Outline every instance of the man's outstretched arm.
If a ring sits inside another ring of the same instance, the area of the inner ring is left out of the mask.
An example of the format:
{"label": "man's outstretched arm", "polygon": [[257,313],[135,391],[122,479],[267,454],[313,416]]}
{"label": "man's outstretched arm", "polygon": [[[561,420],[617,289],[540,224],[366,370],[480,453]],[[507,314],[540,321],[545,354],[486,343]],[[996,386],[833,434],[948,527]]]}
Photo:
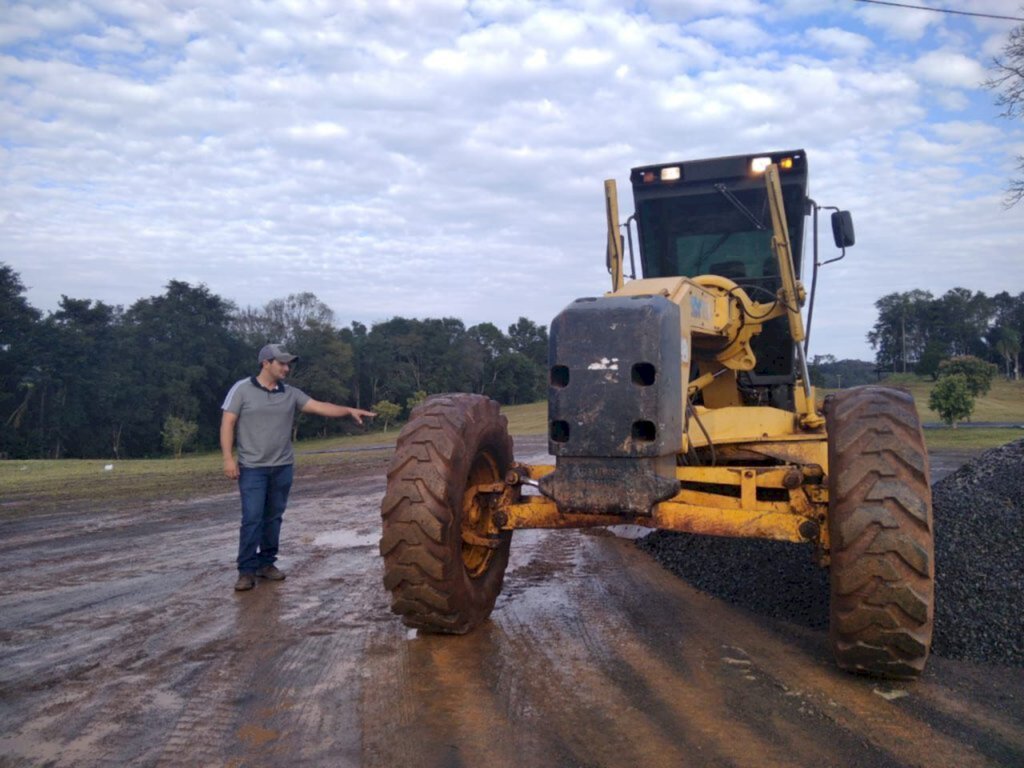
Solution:
{"label": "man's outstretched arm", "polygon": [[358,424],[362,424],[364,418],[372,418],[377,415],[370,411],[318,401],[311,399],[301,408],[301,412],[332,418],[339,418],[350,417]]}

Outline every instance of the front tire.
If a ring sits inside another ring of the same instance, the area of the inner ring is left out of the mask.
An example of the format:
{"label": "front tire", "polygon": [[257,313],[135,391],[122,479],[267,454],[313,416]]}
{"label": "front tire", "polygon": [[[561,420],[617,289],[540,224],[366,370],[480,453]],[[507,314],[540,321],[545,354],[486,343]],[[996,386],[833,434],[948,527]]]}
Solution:
{"label": "front tire", "polygon": [[473,490],[476,485],[502,482],[514,456],[506,418],[500,415],[498,403],[482,395],[455,394],[432,397],[416,408],[400,434],[387,475],[387,488],[382,504],[383,533],[379,548],[385,562],[384,584],[392,593],[391,611],[401,616],[406,625],[427,631],[460,634],[470,631],[490,615],[502,585],[510,551],[511,531],[497,531],[487,506]]}
{"label": "front tire", "polygon": [[830,640],[837,663],[844,670],[883,678],[912,679],[921,675],[930,650],[934,616],[934,544],[928,457],[913,398],[903,391],[876,386],[865,386],[843,391],[826,401],[829,463],[829,531],[831,543],[831,575]]}

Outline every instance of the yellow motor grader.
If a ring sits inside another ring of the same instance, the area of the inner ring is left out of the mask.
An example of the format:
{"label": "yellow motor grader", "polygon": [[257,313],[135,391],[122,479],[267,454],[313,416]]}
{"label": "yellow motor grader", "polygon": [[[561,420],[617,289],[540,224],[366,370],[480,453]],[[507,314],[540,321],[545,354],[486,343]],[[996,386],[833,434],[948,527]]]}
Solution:
{"label": "yellow motor grader", "polygon": [[[435,632],[466,633],[488,617],[500,592],[514,529],[630,525],[692,533],[809,543],[830,573],[830,640],[838,666],[854,672],[902,680],[919,676],[929,654],[934,612],[933,536],[928,459],[913,399],[903,391],[879,386],[855,387],[827,396],[821,408],[808,374],[800,267],[805,219],[813,218],[813,276],[807,323],[813,318],[813,290],[818,272],[818,204],[808,197],[806,152],[796,150],[645,166],[630,172],[636,211],[621,226],[615,181],[605,182],[611,292],[573,302],[551,323],[549,359],[548,441],[555,465],[518,465],[498,403],[480,394],[435,395],[415,409],[399,437],[382,506],[385,585],[392,593],[392,609],[409,626]],[[837,249],[854,245],[850,213],[832,208],[831,223]],[[632,280],[624,278],[625,242],[628,238]],[[637,236],[642,278],[636,278],[633,231]]]}

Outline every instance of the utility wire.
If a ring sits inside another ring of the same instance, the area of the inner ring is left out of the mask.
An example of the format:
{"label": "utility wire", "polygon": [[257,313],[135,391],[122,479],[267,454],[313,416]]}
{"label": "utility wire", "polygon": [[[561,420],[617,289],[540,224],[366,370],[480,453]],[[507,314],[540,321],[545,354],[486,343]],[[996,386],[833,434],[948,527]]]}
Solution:
{"label": "utility wire", "polygon": [[939,8],[895,2],[891,2],[887,0],[853,0],[856,2],[860,2],[886,6],[929,11],[940,13],[994,19],[1024,22],[1024,17],[1016,17]]}

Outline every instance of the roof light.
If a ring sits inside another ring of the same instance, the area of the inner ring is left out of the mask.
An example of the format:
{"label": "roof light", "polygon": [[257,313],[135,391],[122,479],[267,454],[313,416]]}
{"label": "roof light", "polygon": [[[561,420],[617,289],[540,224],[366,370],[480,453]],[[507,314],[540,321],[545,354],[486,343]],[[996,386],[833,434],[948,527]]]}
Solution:
{"label": "roof light", "polygon": [[751,160],[750,166],[751,172],[757,174],[764,173],[768,166],[771,164],[772,160],[770,157],[756,157]]}
{"label": "roof light", "polygon": [[678,166],[672,167],[661,168],[660,177],[662,181],[675,181],[681,179],[681,169]]}
{"label": "roof light", "polygon": [[782,170],[790,170],[793,168],[794,162],[792,157],[787,157],[780,160],[779,165]]}

